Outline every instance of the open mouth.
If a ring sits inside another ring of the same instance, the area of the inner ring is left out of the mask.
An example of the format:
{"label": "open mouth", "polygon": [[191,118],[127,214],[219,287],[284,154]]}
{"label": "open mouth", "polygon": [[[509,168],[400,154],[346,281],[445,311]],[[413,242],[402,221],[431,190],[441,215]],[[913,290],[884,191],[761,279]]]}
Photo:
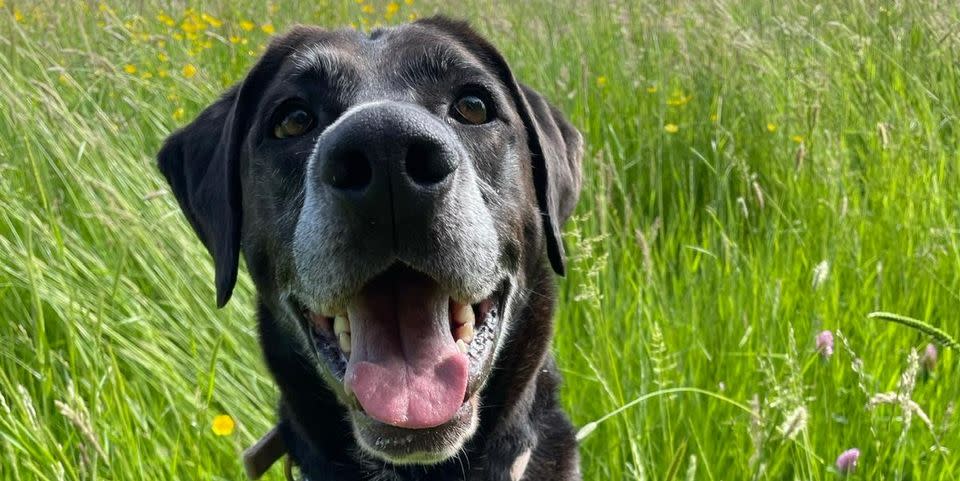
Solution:
{"label": "open mouth", "polygon": [[402,264],[396,264],[366,284],[347,304],[341,313],[319,313],[300,306],[299,311],[305,327],[311,335],[317,352],[334,380],[342,386],[342,394],[350,408],[393,430],[429,430],[449,424],[461,424],[469,403],[489,374],[501,329],[501,315],[509,284],[505,279],[492,294],[478,300],[459,300],[452,297],[433,279]]}

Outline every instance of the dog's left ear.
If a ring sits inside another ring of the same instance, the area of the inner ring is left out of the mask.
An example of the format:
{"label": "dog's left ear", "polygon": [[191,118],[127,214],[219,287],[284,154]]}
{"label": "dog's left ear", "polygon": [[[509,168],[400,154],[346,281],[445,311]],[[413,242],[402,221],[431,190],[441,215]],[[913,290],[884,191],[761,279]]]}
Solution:
{"label": "dog's left ear", "polygon": [[561,235],[562,226],[571,215],[577,203],[582,182],[583,139],[581,133],[565,118],[561,112],[547,102],[542,95],[526,86],[515,82],[514,98],[527,131],[528,142],[533,166],[533,179],[547,243],[547,254],[554,271],[561,276],[565,274],[565,253]]}
{"label": "dog's left ear", "polygon": [[561,228],[574,210],[581,189],[583,145],[582,135],[556,108],[551,105],[537,92],[517,82],[506,61],[496,48],[472,29],[467,23],[440,16],[421,20],[415,23],[429,26],[445,32],[477,54],[478,58],[490,64],[494,72],[507,88],[525,128],[531,157],[534,184],[547,244],[547,254],[554,271],[561,276],[565,274],[565,254],[561,236]]}
{"label": "dog's left ear", "polygon": [[218,100],[208,107],[192,122],[168,137],[158,155],[158,167],[168,182],[184,214],[214,260],[217,307],[223,307],[231,297],[237,278],[240,248],[242,213],[242,201],[240,189],[240,158],[242,147],[262,93],[293,48],[313,32],[308,27],[297,27],[290,32],[273,40],[263,55],[241,83],[225,92]]}

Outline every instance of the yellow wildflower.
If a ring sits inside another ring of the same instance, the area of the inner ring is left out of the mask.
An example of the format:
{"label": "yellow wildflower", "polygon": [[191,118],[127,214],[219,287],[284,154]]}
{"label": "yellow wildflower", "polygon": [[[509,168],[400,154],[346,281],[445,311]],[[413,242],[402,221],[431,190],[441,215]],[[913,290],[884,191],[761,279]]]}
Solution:
{"label": "yellow wildflower", "polygon": [[657,92],[659,90],[658,89],[655,85],[651,85],[646,88],[646,92],[650,94],[653,94]]}
{"label": "yellow wildflower", "polygon": [[158,60],[161,62],[166,62],[170,59],[169,58],[164,52],[159,52],[157,55]]}
{"label": "yellow wildflower", "polygon": [[23,22],[24,18],[25,18],[21,11],[17,9],[14,9],[13,13],[15,22],[19,22],[17,23]]}
{"label": "yellow wildflower", "polygon": [[242,39],[240,36],[236,35],[230,35],[229,38],[230,43],[235,44],[240,43]]}
{"label": "yellow wildflower", "polygon": [[772,133],[777,131],[777,125],[773,123],[767,123],[766,126],[767,131]]}
{"label": "yellow wildflower", "polygon": [[137,68],[135,65],[131,64],[126,64],[124,67],[124,71],[129,74],[134,74],[137,72]]}
{"label": "yellow wildflower", "polygon": [[162,70],[158,70],[157,75],[161,78],[165,78],[169,76],[169,71],[165,69],[160,69]]}
{"label": "yellow wildflower", "polygon": [[598,76],[596,79],[596,83],[597,87],[602,88],[606,86],[608,82],[608,80],[606,76]]}
{"label": "yellow wildflower", "polygon": [[415,21],[418,17],[418,16],[415,12],[408,14],[408,20],[411,21]]}
{"label": "yellow wildflower", "polygon": [[191,78],[195,76],[197,72],[197,68],[192,64],[186,64],[182,69],[182,73],[185,78]]}
{"label": "yellow wildflower", "polygon": [[413,5],[414,1],[415,0],[404,0],[407,5]]}
{"label": "yellow wildflower", "polygon": [[206,29],[206,24],[196,21],[192,19],[182,21],[180,28],[189,36],[191,34],[195,34],[198,32]]}
{"label": "yellow wildflower", "polygon": [[235,426],[234,420],[228,415],[219,415],[214,418],[212,425],[212,429],[215,434],[219,436],[228,436],[233,433]]}
{"label": "yellow wildflower", "polygon": [[255,23],[251,21],[247,20],[242,20],[239,24],[241,28],[245,31],[251,31],[255,28]]}
{"label": "yellow wildflower", "polygon": [[375,13],[376,9],[375,8],[372,4],[364,4],[361,9],[363,13],[371,14]]}
{"label": "yellow wildflower", "polygon": [[684,95],[681,93],[674,93],[672,97],[666,101],[666,104],[670,106],[681,106],[686,104],[692,99],[693,95]]}
{"label": "yellow wildflower", "polygon": [[5,4],[4,0],[0,0],[0,8],[4,8],[5,6]]}
{"label": "yellow wildflower", "polygon": [[261,30],[265,33],[269,35],[272,35],[276,31],[274,26],[272,24],[268,23],[261,26]]}
{"label": "yellow wildflower", "polygon": [[673,134],[678,132],[679,130],[679,126],[675,124],[671,123],[669,123],[664,126],[664,131],[670,134]]}
{"label": "yellow wildflower", "polygon": [[159,22],[168,26],[175,26],[175,20],[164,12],[160,12],[156,18]]}
{"label": "yellow wildflower", "polygon": [[715,113],[710,115],[710,120],[713,122],[717,122],[718,118],[719,118],[717,114]]}
{"label": "yellow wildflower", "polygon": [[[183,119],[185,114],[185,109],[182,107],[177,107],[172,114],[172,118],[178,121]],[[217,420],[215,417],[214,423],[214,427],[215,433],[217,428]],[[231,428],[232,432],[232,420],[230,420]]]}
{"label": "yellow wildflower", "polygon": [[400,9],[400,5],[395,1],[391,1],[386,5],[385,10],[385,17],[389,19],[395,15]]}
{"label": "yellow wildflower", "polygon": [[222,26],[222,21],[210,15],[203,13],[201,15],[201,19],[212,27],[217,28]]}
{"label": "yellow wildflower", "polygon": [[800,135],[795,135],[791,137],[791,141],[792,140],[797,143],[803,143],[804,139],[804,137]]}

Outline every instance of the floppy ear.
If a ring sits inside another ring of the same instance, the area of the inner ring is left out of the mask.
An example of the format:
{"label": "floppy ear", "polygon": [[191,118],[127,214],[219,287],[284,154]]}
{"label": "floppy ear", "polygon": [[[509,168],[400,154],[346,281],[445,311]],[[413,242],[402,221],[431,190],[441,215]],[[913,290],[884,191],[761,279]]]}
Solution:
{"label": "floppy ear", "polygon": [[197,235],[207,248],[214,260],[216,276],[217,304],[220,308],[229,300],[236,281],[240,247],[240,232],[242,212],[236,159],[232,157],[229,146],[231,135],[227,135],[235,117],[234,113],[240,88],[234,86],[217,101],[206,109],[191,123],[168,137],[158,155],[158,167],[169,184],[181,208]]}
{"label": "floppy ear", "polygon": [[169,136],[158,154],[158,167],[169,184],[181,208],[194,230],[213,258],[215,266],[216,303],[222,308],[230,298],[236,282],[240,249],[242,213],[242,201],[239,172],[242,147],[260,96],[285,58],[308,32],[308,29],[296,29],[290,33],[275,40],[240,85],[232,87],[218,100],[207,108],[191,123]]}
{"label": "floppy ear", "polygon": [[554,271],[560,275],[565,275],[565,253],[561,235],[561,228],[575,208],[582,182],[582,171],[583,142],[582,135],[566,119],[561,112],[547,102],[539,93],[514,81],[513,92],[520,116],[526,128],[533,171],[533,179],[547,243],[547,254]]}
{"label": "floppy ear", "polygon": [[515,104],[526,131],[532,166],[534,184],[546,240],[548,257],[555,272],[562,276],[565,272],[565,255],[561,235],[561,228],[573,211],[581,188],[583,144],[582,136],[558,110],[552,106],[537,92],[517,82],[506,61],[493,45],[474,31],[466,22],[452,20],[442,16],[420,20],[416,23],[435,27],[447,33],[476,53],[481,60],[489,63],[500,80],[507,88]]}

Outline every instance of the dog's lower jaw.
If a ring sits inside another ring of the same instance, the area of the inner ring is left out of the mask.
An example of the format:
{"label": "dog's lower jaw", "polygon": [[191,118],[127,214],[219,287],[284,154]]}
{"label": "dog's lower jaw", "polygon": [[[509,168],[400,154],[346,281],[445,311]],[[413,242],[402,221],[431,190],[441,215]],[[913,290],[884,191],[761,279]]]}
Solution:
{"label": "dog's lower jaw", "polygon": [[[386,462],[369,455],[351,439],[350,447],[317,439],[315,433],[307,433],[287,406],[281,405],[281,431],[293,462],[302,474],[302,479],[311,481],[324,480],[344,481],[357,479],[381,481],[448,481],[453,480],[476,481],[498,480],[507,481],[579,481],[577,447],[572,426],[559,406],[554,391],[559,378],[553,360],[548,357],[533,381],[533,398],[527,403],[513,407],[509,414],[498,408],[486,408],[481,415],[502,420],[496,425],[483,425],[454,458],[434,465],[400,465]],[[516,477],[519,462],[523,459],[521,478]],[[341,420],[344,428],[350,421]],[[328,427],[326,432],[337,431]]]}
{"label": "dog's lower jaw", "polygon": [[[443,438],[439,442],[443,444],[442,448],[410,452],[408,445],[423,442],[414,436],[423,437],[430,434],[416,432],[405,435],[396,436],[391,440],[380,437],[377,433],[382,431],[383,426],[371,433],[364,432],[365,427],[371,423],[377,423],[362,412],[354,410],[350,414],[350,423],[359,446],[370,457],[395,465],[434,465],[454,457],[462,450],[464,445],[476,432],[478,426],[479,396],[475,395],[462,406],[458,417],[464,418],[452,420],[462,424],[461,429],[444,430],[439,436]],[[379,440],[379,445],[369,445],[371,440],[376,444]],[[401,445],[407,442],[407,446]]]}
{"label": "dog's lower jaw", "polygon": [[476,432],[452,459],[430,466],[393,464],[370,456],[357,443],[346,409],[314,371],[315,363],[307,362],[313,352],[298,353],[291,349],[280,349],[288,333],[263,305],[260,310],[260,333],[266,359],[283,393],[280,409],[281,431],[293,462],[309,480],[443,481],[456,480],[482,481],[493,480],[512,480],[510,472],[519,456],[529,449],[531,454],[521,479],[525,481],[580,481],[577,447],[573,427],[561,408],[557,395],[561,377],[549,351],[555,290],[552,279],[541,271],[546,265],[531,262],[526,278],[535,280],[532,285],[518,285],[521,294],[514,302],[517,310],[509,316],[509,333],[493,367],[491,376],[480,391],[479,423]]}

